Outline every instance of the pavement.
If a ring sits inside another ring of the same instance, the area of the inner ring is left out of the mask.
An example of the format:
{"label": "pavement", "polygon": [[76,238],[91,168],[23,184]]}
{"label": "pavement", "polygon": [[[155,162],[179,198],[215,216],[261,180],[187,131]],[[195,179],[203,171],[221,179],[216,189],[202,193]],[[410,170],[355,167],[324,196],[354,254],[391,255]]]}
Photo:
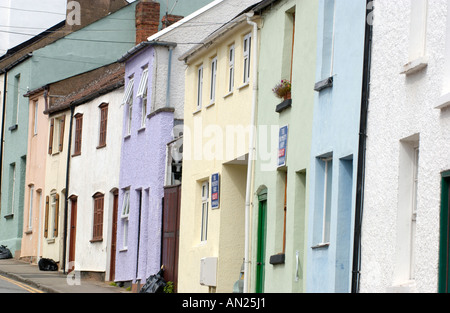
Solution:
{"label": "pavement", "polygon": [[40,271],[37,265],[13,259],[8,259],[4,260],[0,260],[0,275],[7,277],[14,280],[28,285],[38,289],[46,293],[131,293],[123,288],[115,286],[111,286],[109,282],[104,282],[88,279],[81,279],[79,274],[73,272],[67,275],[59,271],[54,272]]}

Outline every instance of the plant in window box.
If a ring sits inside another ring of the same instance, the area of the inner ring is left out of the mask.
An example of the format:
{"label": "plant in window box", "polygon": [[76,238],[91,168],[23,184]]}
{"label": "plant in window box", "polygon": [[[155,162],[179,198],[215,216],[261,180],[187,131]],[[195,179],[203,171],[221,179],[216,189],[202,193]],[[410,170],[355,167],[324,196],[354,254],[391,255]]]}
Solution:
{"label": "plant in window box", "polygon": [[272,90],[277,97],[285,100],[290,99],[291,99],[291,82],[287,80],[281,80],[281,82],[276,85]]}

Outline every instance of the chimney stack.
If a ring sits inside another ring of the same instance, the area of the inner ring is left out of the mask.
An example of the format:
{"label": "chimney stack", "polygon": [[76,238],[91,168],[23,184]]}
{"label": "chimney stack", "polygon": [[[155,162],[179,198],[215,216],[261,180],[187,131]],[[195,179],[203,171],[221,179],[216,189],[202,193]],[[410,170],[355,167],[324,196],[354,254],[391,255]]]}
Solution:
{"label": "chimney stack", "polygon": [[159,25],[160,11],[160,5],[158,2],[151,0],[140,0],[136,7],[136,45],[146,41],[148,37],[158,32]]}
{"label": "chimney stack", "polygon": [[162,22],[162,27],[163,29],[170,26],[171,25],[175,23],[184,18],[183,16],[173,15],[169,14],[164,16],[163,15]]}

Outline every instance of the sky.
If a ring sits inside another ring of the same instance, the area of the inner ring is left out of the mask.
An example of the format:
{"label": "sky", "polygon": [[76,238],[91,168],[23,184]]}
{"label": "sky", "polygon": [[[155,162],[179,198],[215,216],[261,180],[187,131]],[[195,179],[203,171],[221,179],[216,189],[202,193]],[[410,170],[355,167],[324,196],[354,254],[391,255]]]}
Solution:
{"label": "sky", "polygon": [[[6,53],[7,50],[31,38],[62,21],[65,19],[67,0],[0,0],[0,56]],[[132,2],[136,0],[126,0]]]}

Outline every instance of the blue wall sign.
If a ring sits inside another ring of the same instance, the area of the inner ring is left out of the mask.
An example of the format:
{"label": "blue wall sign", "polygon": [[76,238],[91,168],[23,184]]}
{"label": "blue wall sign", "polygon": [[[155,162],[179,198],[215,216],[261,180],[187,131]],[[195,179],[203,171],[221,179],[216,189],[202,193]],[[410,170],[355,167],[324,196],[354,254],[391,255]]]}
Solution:
{"label": "blue wall sign", "polygon": [[218,173],[211,175],[211,208],[214,209],[218,209],[219,207],[220,202],[219,187],[220,187],[219,180],[220,178],[219,173]]}
{"label": "blue wall sign", "polygon": [[288,131],[288,126],[285,126],[280,128],[279,136],[279,140],[278,159],[278,167],[286,166],[287,149]]}

